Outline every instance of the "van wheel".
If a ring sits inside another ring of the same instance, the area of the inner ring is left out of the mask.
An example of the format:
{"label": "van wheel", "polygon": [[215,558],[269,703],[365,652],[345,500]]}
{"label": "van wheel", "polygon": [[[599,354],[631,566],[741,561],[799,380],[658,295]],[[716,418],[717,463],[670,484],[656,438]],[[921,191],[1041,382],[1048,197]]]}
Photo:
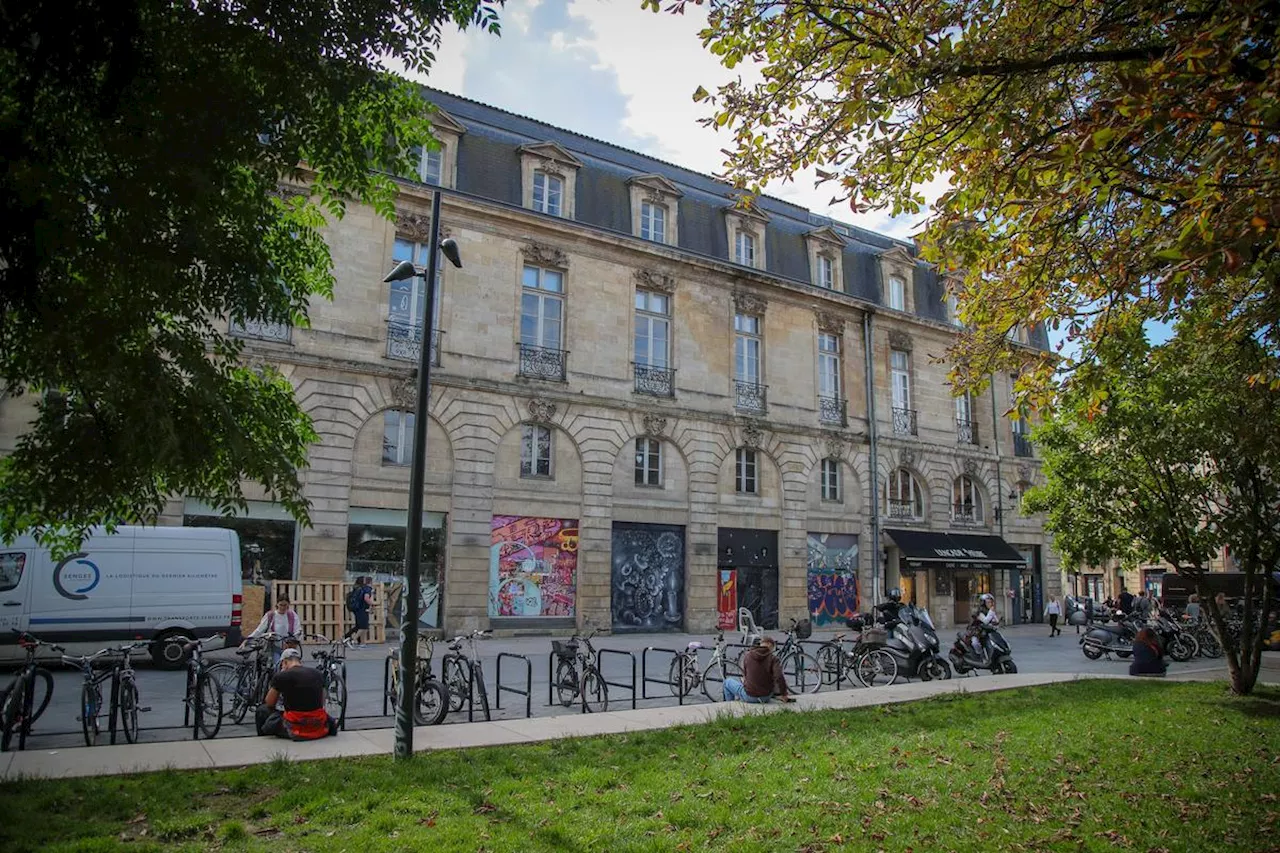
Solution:
{"label": "van wheel", "polygon": [[153,642],[151,649],[151,655],[156,666],[162,669],[173,670],[181,669],[186,663],[187,655],[184,649],[184,645],[194,641],[194,637],[184,630],[179,629],[161,633]]}

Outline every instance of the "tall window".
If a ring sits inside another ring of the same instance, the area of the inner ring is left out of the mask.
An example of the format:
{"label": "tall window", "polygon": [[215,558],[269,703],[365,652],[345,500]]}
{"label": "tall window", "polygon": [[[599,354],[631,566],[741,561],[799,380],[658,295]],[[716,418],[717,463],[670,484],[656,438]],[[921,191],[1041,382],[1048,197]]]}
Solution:
{"label": "tall window", "polygon": [[893,518],[908,519],[919,519],[923,517],[923,494],[914,476],[906,468],[898,468],[890,473],[886,485],[886,514]]}
{"label": "tall window", "polygon": [[735,333],[735,378],[740,382],[760,384],[761,378],[761,355],[762,351],[761,318],[754,315],[736,314],[734,319]]}
{"label": "tall window", "polygon": [[662,444],[659,439],[642,437],[636,439],[635,474],[635,485],[654,486],[662,486]]}
{"label": "tall window", "polygon": [[738,448],[736,454],[735,489],[738,493],[747,494],[758,494],[758,463],[756,451],[745,448]]}
{"label": "tall window", "polygon": [[558,271],[526,265],[523,270],[522,283],[522,305],[520,339],[522,345],[555,350],[563,349],[562,327],[563,323],[563,274]]}
{"label": "tall window", "polygon": [[838,335],[827,333],[819,333],[818,338],[819,360],[819,394],[823,397],[837,399],[841,397],[840,366],[840,339]]}
{"label": "tall window", "polygon": [[412,463],[413,437],[415,416],[412,412],[388,410],[384,414],[384,431],[382,455],[383,465],[406,466]]}
{"label": "tall window", "polygon": [[904,279],[898,276],[891,276],[889,279],[889,307],[893,309],[903,311],[907,310],[906,299],[906,284]]}
{"label": "tall window", "polygon": [[524,425],[521,442],[521,478],[550,478],[552,474],[551,443],[551,431],[548,427],[537,425]]}
{"label": "tall window", "polygon": [[947,317],[948,321],[957,326],[961,325],[961,321],[958,311],[958,300],[956,296],[949,293],[946,298]]}
{"label": "tall window", "polygon": [[666,208],[644,200],[641,204],[641,238],[661,243],[665,243],[665,232]]}
{"label": "tall window", "polygon": [[824,255],[817,255],[817,282],[819,286],[828,289],[834,289],[835,285],[834,278],[834,264],[832,260]]}
{"label": "tall window", "polygon": [[891,350],[891,376],[892,404],[895,409],[907,410],[911,408],[910,367],[909,353],[903,350]]}
{"label": "tall window", "polygon": [[841,498],[840,475],[840,462],[835,458],[822,459],[821,468],[821,496],[824,501],[840,502]]}
{"label": "tall window", "polygon": [[670,336],[670,299],[668,295],[647,291],[637,290],[635,297],[636,318],[635,323],[635,361],[638,365],[657,368],[667,368],[669,364]]}
{"label": "tall window", "polygon": [[534,210],[557,216],[562,215],[563,187],[563,180],[540,170],[535,170],[533,177],[533,206]]}
{"label": "tall window", "polygon": [[751,267],[755,266],[756,249],[755,238],[752,234],[737,230],[735,240],[735,261],[739,264]]}
{"label": "tall window", "polygon": [[420,175],[423,182],[438,185],[442,184],[443,158],[443,148],[438,148],[434,150],[424,149],[420,166]]}
{"label": "tall window", "polygon": [[970,392],[965,392],[955,398],[956,418],[958,422],[972,422],[972,398]]}
{"label": "tall window", "polygon": [[[390,286],[390,300],[388,316],[390,322],[409,327],[422,328],[425,315],[426,297],[425,276],[417,276],[410,279],[394,282]],[[393,248],[393,261],[398,262],[408,260],[420,266],[428,266],[428,245],[397,238]],[[438,328],[443,278],[443,264],[437,263],[435,298],[432,308],[433,328]]]}
{"label": "tall window", "polygon": [[953,484],[952,516],[954,520],[981,523],[983,519],[983,512],[980,491],[972,478],[966,475],[956,479]]}

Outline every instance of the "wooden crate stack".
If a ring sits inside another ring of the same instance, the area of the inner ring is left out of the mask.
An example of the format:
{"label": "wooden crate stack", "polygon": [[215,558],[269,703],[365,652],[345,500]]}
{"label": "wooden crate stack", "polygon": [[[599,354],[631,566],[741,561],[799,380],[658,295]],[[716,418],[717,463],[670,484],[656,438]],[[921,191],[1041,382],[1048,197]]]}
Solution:
{"label": "wooden crate stack", "polygon": [[[346,607],[347,596],[352,588],[352,584],[344,581],[288,581],[278,580],[273,583],[273,596],[286,595],[298,614],[306,633],[321,634],[331,639],[342,637],[354,624],[353,615]],[[385,615],[383,611],[386,593],[383,583],[375,583],[370,585],[373,591],[370,613],[370,625],[365,642],[379,644],[385,642]]]}

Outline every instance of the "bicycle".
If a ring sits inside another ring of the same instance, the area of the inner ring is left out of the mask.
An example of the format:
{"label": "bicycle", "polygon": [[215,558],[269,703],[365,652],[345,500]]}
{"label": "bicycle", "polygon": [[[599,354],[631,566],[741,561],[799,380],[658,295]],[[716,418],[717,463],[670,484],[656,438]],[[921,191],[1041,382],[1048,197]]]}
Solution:
{"label": "bicycle", "polygon": [[[215,738],[220,731],[224,710],[224,688],[216,673],[236,670],[230,663],[206,664],[204,660],[204,644],[216,638],[209,637],[184,644],[183,651],[188,663],[184,704],[183,726],[192,725],[193,739],[198,739],[202,733],[206,739]],[[225,639],[225,635],[217,635],[217,639]]]}
{"label": "bicycle", "polygon": [[[8,751],[14,734],[18,734],[18,749],[23,751],[32,726],[48,706],[53,693],[53,677],[51,672],[35,663],[36,652],[41,645],[59,653],[66,651],[62,646],[42,641],[30,634],[15,630],[19,644],[26,653],[26,661],[0,699],[0,751]],[[36,706],[37,680],[44,682],[44,695]]]}
{"label": "bicycle", "polygon": [[558,660],[554,683],[558,702],[567,708],[580,699],[584,712],[606,712],[608,705],[608,687],[596,664],[597,653],[590,641],[599,631],[594,628],[586,636],[574,634],[568,642],[552,640],[553,652]]}
{"label": "bicycle", "polygon": [[[803,650],[798,641],[807,639],[813,634],[810,620],[798,620],[792,619],[790,628],[785,632],[785,641],[775,649],[774,654],[780,661],[789,685],[798,693],[816,693],[821,687],[823,679],[822,668],[816,658]],[[742,670],[745,656],[749,650],[745,650],[738,656],[737,663]]]}
{"label": "bicycle", "polygon": [[887,641],[887,632],[873,626],[857,632],[852,650],[844,648],[846,633],[839,633],[819,648],[816,655],[825,684],[837,684],[845,679],[845,671],[853,671],[853,682],[869,687],[894,683],[898,673],[896,659],[878,646]]}
{"label": "bicycle", "polygon": [[[275,668],[270,659],[272,644],[283,639],[281,635],[268,633],[247,640],[245,648],[236,649],[236,653],[241,659],[230,678],[218,680],[223,690],[231,694],[231,703],[226,713],[233,723],[240,724],[249,712],[264,701]],[[218,672],[225,672],[224,667],[218,666]]]}
{"label": "bicycle", "polygon": [[[486,720],[490,715],[489,703],[482,670],[482,665],[475,648],[475,639],[484,639],[492,635],[492,629],[474,630],[469,634],[452,638],[448,645],[449,652],[442,660],[442,676],[448,696],[449,711],[460,711],[465,702],[473,702],[477,691]],[[469,656],[462,654],[462,642],[470,642]]]}
{"label": "bicycle", "polygon": [[346,681],[345,652],[348,644],[342,640],[331,641],[326,636],[318,634],[305,634],[304,639],[331,646],[328,650],[320,649],[312,652],[312,657],[323,676],[326,712],[337,721],[340,728],[345,728],[345,714],[348,698],[348,690]]}
{"label": "bicycle", "polygon": [[[443,684],[433,676],[431,663],[434,650],[434,641],[429,637],[419,636],[416,660],[414,719],[416,726],[437,725],[443,720],[449,709],[449,698]],[[400,662],[400,650],[394,647],[388,654],[385,665],[383,713],[399,707],[401,687]]]}
{"label": "bicycle", "polygon": [[672,661],[669,678],[673,695],[689,695],[699,688],[710,702],[723,701],[723,683],[727,677],[742,678],[741,667],[726,658],[725,649],[727,644],[722,631],[717,634],[711,658],[705,667],[698,669],[698,650],[704,646],[698,641],[691,642]]}

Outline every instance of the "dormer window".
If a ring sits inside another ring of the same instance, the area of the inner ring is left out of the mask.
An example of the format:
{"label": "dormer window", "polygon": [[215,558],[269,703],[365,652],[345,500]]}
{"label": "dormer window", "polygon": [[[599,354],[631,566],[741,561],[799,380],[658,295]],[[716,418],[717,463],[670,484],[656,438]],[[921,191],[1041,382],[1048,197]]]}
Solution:
{"label": "dormer window", "polygon": [[826,225],[805,234],[812,280],[815,286],[828,290],[844,291],[842,261],[845,244],[844,237],[832,226]]}
{"label": "dormer window", "polygon": [[641,207],[641,238],[647,240],[660,243],[666,243],[666,207],[647,201],[643,201]]}
{"label": "dormer window", "polygon": [[676,184],[658,173],[631,177],[627,182],[630,192],[632,232],[636,237],[650,242],[672,246],[679,245],[678,233],[679,201],[683,194]]}
{"label": "dormer window", "polygon": [[916,311],[913,301],[914,275],[917,262],[905,246],[897,245],[879,254],[884,302],[890,308],[897,311],[912,312]]}
{"label": "dormer window", "polygon": [[456,187],[456,174],[457,152],[461,136],[466,132],[465,127],[450,115],[438,109],[430,115],[431,132],[437,141],[437,145],[425,146],[415,149],[415,166],[417,179],[426,184],[445,187]]}
{"label": "dormer window", "polygon": [[575,218],[576,175],[583,164],[574,155],[562,146],[552,141],[521,146],[518,150],[521,159],[522,177],[522,204],[525,208],[549,215],[571,219]]}
{"label": "dormer window", "polygon": [[754,267],[756,258],[755,237],[749,233],[740,231],[736,233],[734,261],[740,265]]}
{"label": "dormer window", "polygon": [[762,270],[768,269],[765,247],[765,238],[768,216],[753,206],[734,206],[725,209],[728,247],[730,259],[739,265]]}
{"label": "dormer window", "polygon": [[559,177],[542,170],[535,170],[533,188],[533,210],[555,216],[561,216],[564,191],[564,181]]}

